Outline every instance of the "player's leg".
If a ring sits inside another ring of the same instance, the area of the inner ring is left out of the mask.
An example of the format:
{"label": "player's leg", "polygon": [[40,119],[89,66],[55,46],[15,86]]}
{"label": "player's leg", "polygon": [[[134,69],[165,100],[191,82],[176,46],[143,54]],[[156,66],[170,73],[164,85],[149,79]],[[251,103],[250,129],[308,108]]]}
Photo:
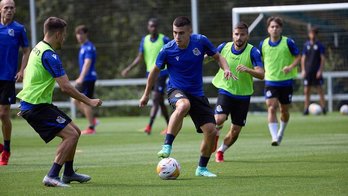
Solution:
{"label": "player's leg", "polygon": [[308,109],[310,102],[311,90],[311,86],[309,85],[305,85],[304,88],[304,94],[305,98],[304,103],[304,110],[303,114],[306,115],[310,114],[309,113]]}
{"label": "player's leg", "polygon": [[[87,129],[82,131],[81,134],[94,134],[96,133],[95,126],[95,118],[94,116],[92,107],[89,106],[83,103],[80,103],[81,105],[82,112],[87,120],[89,124],[88,128]],[[95,81],[84,81],[82,85],[82,88],[80,92],[82,93],[89,98],[93,99],[94,93]]]}
{"label": "player's leg", "polygon": [[322,108],[323,112],[323,114],[326,114],[325,98],[324,91],[321,84],[317,85],[317,90],[320,100],[320,104]]}
{"label": "player's leg", "polygon": [[10,145],[12,128],[12,124],[10,118],[10,105],[0,105],[0,117],[2,125],[2,129],[3,139],[4,142],[0,159],[0,166],[3,165],[7,165],[9,160],[10,154]]}
{"label": "player's leg", "polygon": [[[215,113],[214,117],[216,122],[216,134],[214,146],[212,150],[212,152],[215,152],[217,148],[219,137],[221,133],[221,129],[223,128],[223,125],[227,118],[227,114],[222,114],[224,113],[218,114],[217,113],[217,109],[215,109]],[[217,107],[219,106],[218,104]]]}
{"label": "player's leg", "polygon": [[165,141],[161,151],[159,153],[158,151],[158,156],[164,158],[169,157],[171,152],[172,146],[172,144],[176,136],[179,132],[182,126],[183,120],[185,116],[186,116],[190,109],[190,102],[189,100],[184,93],[178,90],[173,90],[175,91],[170,92],[168,96],[169,96],[169,101],[170,103],[175,109],[170,118],[166,135]]}
{"label": "player's leg", "polygon": [[280,115],[280,125],[277,136],[278,140],[277,138],[278,145],[280,144],[283,138],[284,132],[286,128],[290,118],[290,114],[289,109],[291,105],[292,101],[293,87],[291,86],[287,86],[289,87],[283,87],[279,90],[280,92],[279,97]]}
{"label": "player's leg", "polygon": [[231,105],[231,98],[226,95],[218,93],[217,101],[215,109],[215,116],[214,116],[216,123],[216,133],[215,144],[212,152],[215,152],[218,144],[218,140],[220,135],[220,132],[223,127],[223,123],[227,120],[228,114],[230,113]]}
{"label": "player's leg", "polygon": [[276,98],[269,98],[271,99],[267,99],[266,102],[268,114],[268,123],[269,131],[271,135],[272,139],[272,146],[276,146],[278,145],[277,142],[278,122],[277,115],[276,115],[278,104],[278,99]]}
{"label": "player's leg", "polygon": [[[169,116],[167,108],[164,101],[164,93],[161,93],[160,96],[160,100],[159,105],[160,103],[161,112],[163,116],[164,117],[167,124],[168,126],[169,120]],[[161,132],[162,135],[166,134],[167,130],[167,128],[166,128],[162,131]]]}
{"label": "player's leg", "polygon": [[152,95],[152,99],[153,103],[150,111],[150,119],[148,124],[145,128],[144,132],[148,134],[150,134],[152,129],[153,124],[157,115],[160,105],[159,106],[160,98],[158,94],[160,94],[155,90],[153,90]]}

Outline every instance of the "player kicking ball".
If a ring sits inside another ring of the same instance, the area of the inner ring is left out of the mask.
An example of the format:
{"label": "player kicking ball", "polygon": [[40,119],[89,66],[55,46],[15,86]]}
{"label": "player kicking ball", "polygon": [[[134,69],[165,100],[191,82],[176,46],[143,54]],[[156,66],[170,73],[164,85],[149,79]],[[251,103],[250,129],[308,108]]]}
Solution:
{"label": "player kicking ball", "polygon": [[[47,186],[62,187],[69,187],[68,183],[75,181],[82,183],[88,181],[92,178],[87,175],[75,173],[73,169],[73,162],[77,144],[81,133],[80,129],[76,126],[68,116],[52,104],[52,98],[55,82],[57,82],[61,90],[73,98],[82,102],[92,107],[100,106],[103,102],[99,99],[90,99],[82,94],[71,85],[62,65],[60,58],[55,51],[61,48],[65,39],[67,23],[62,19],[54,17],[49,17],[44,24],[44,39],[34,47],[30,54],[28,62],[24,75],[23,88],[17,96],[21,101],[21,110],[20,114],[40,136],[46,143],[57,137],[63,138],[61,142],[58,146],[53,166],[43,180],[43,184]],[[60,180],[59,173],[63,165],[65,166],[64,173]]]}
{"label": "player kicking ball", "polygon": [[156,65],[152,70],[148,78],[144,94],[140,100],[140,106],[143,107],[147,104],[151,90],[161,70],[167,65],[167,69],[169,74],[168,92],[169,102],[174,109],[169,121],[166,137],[162,149],[157,155],[161,158],[165,158],[170,156],[173,142],[182,127],[184,117],[189,114],[195,125],[197,132],[202,133],[204,137],[201,146],[201,155],[195,176],[216,177],[216,175],[208,170],[207,167],[212,151],[216,134],[214,114],[212,109],[209,104],[208,99],[204,96],[202,76],[202,64],[205,54],[214,58],[219,64],[223,70],[223,74],[225,79],[232,77],[236,79],[232,74],[226,61],[217,51],[207,37],[199,34],[192,34],[191,21],[186,17],[176,17],[173,23],[173,35],[174,39],[165,45],[161,50],[156,61]]}
{"label": "player kicking ball", "polygon": [[[245,126],[247,115],[249,109],[250,99],[253,92],[253,77],[260,79],[264,79],[264,71],[260,51],[252,45],[248,43],[249,36],[248,31],[248,25],[240,21],[234,28],[233,33],[233,42],[222,43],[218,48],[218,50],[222,56],[226,59],[232,73],[238,77],[237,81],[224,80],[224,71],[220,69],[214,78],[213,83],[218,89],[218,98],[215,113],[215,118],[217,126],[216,146],[217,146],[219,135],[224,123],[227,119],[230,114],[232,123],[229,131],[225,137],[223,142],[216,154],[216,162],[224,162],[224,152],[236,142],[243,126]],[[212,150],[215,151],[216,147]]]}

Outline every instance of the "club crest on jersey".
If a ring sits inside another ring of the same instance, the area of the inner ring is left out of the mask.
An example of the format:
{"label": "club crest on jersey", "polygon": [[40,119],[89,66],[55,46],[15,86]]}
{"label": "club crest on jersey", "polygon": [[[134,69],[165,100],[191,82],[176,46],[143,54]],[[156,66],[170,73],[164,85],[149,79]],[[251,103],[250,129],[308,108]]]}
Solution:
{"label": "club crest on jersey", "polygon": [[179,56],[176,56],[175,58],[178,62],[179,60]]}
{"label": "club crest on jersey", "polygon": [[180,93],[178,93],[174,95],[176,96],[174,97],[179,98],[184,96]]}
{"label": "club crest on jersey", "polygon": [[199,49],[198,48],[194,48],[193,51],[192,51],[195,56],[197,56],[201,55],[201,53]]}
{"label": "club crest on jersey", "polygon": [[66,122],[66,119],[60,116],[59,115],[56,119],[56,121],[60,124],[62,124]]}
{"label": "club crest on jersey", "polygon": [[316,43],[313,47],[314,50],[318,50],[318,45]]}
{"label": "club crest on jersey", "polygon": [[271,97],[272,96],[272,92],[268,90],[266,93],[266,97]]}
{"label": "club crest on jersey", "polygon": [[222,106],[220,105],[219,104],[216,108],[216,111],[219,112],[223,112]]}
{"label": "club crest on jersey", "polygon": [[14,37],[15,36],[14,29],[9,29],[8,31],[8,35]]}

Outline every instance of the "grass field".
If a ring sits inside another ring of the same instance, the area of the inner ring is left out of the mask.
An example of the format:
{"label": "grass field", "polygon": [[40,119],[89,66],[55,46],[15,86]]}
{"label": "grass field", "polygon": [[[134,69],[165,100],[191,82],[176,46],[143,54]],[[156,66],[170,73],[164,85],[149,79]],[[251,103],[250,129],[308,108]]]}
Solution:
{"label": "grass field", "polygon": [[[175,141],[172,156],[180,162],[182,168],[180,177],[173,181],[163,181],[154,172],[159,159],[155,156],[162,146],[163,138],[159,133],[164,124],[162,119],[157,119],[152,135],[148,136],[140,131],[148,121],[146,117],[124,117],[104,118],[100,119],[101,123],[97,128],[97,134],[90,136],[81,136],[75,160],[75,167],[79,167],[79,172],[91,175],[93,179],[87,184],[73,184],[69,189],[49,188],[44,186],[40,183],[50,168],[59,139],[56,139],[46,146],[24,120],[16,119],[13,123],[12,155],[9,166],[0,167],[0,195],[148,195],[348,195],[348,116],[342,116],[336,113],[325,116],[314,116],[304,117],[299,114],[294,114],[286,132],[282,145],[278,147],[271,147],[265,114],[249,115],[248,122],[235,146],[225,153],[226,163],[216,163],[212,160],[209,165],[210,170],[218,174],[217,178],[209,178],[195,177],[194,173],[199,156],[199,144],[202,136],[195,133],[191,120],[187,117],[182,131]],[[85,120],[81,119],[76,121],[83,129]],[[228,126],[225,126],[224,135]]]}

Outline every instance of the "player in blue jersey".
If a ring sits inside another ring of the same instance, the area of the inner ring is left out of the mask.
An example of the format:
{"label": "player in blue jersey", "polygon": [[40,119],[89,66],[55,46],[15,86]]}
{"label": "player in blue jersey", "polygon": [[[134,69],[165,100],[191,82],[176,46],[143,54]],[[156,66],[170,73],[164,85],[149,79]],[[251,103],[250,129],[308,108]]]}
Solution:
{"label": "player in blue jersey", "polygon": [[324,81],[322,75],[324,69],[325,57],[325,49],[321,42],[317,39],[318,35],[318,28],[310,28],[308,35],[309,39],[304,45],[302,54],[301,65],[301,70],[302,70],[301,74],[304,80],[304,96],[305,94],[304,110],[303,114],[307,116],[309,112],[308,109],[310,101],[311,87],[315,87],[319,95],[320,100],[320,104],[322,108],[324,114],[326,114],[325,102],[324,93],[322,87]]}
{"label": "player in blue jersey", "polygon": [[[155,65],[156,59],[160,50],[164,45],[170,41],[168,37],[158,32],[158,21],[155,17],[148,20],[148,25],[147,27],[149,34],[143,37],[140,44],[138,51],[138,55],[131,64],[126,67],[121,73],[123,77],[126,77],[129,71],[132,69],[143,60],[146,66],[146,75],[148,75]],[[166,87],[166,81],[168,77],[167,70],[162,70],[159,76],[153,89],[152,98],[153,104],[150,113],[150,120],[148,124],[145,128],[145,133],[150,134],[152,129],[152,126],[156,117],[159,107],[161,110],[161,112],[165,119],[168,125],[169,119],[169,115],[166,107],[164,101],[164,95]],[[162,134],[166,134],[166,128],[160,133]]]}
{"label": "player in blue jersey", "polygon": [[186,17],[181,16],[176,18],[173,23],[173,35],[174,39],[165,45],[160,52],[156,61],[156,65],[149,75],[145,91],[139,102],[140,107],[144,107],[147,104],[151,90],[161,70],[167,65],[167,69],[169,74],[168,92],[169,102],[175,110],[172,114],[169,121],[166,137],[162,149],[158,154],[159,157],[164,158],[169,157],[172,149],[172,143],[182,127],[184,117],[189,114],[195,125],[197,132],[202,133],[204,137],[201,146],[201,154],[198,166],[196,170],[196,176],[216,177],[216,175],[210,172],[207,167],[212,151],[216,134],[214,112],[210,106],[208,100],[204,95],[203,88],[203,81],[202,77],[203,69],[202,63],[205,55],[212,56],[219,64],[224,71],[224,77],[229,80],[231,76],[237,79],[232,74],[226,61],[218,52],[205,35],[196,34],[192,34],[191,21]]}
{"label": "player in blue jersey", "polygon": [[[272,140],[271,146],[277,146],[281,143],[285,129],[289,121],[290,117],[289,108],[292,102],[293,86],[293,81],[297,76],[297,66],[300,61],[301,55],[300,57],[299,51],[295,44],[294,40],[284,36],[282,36],[283,20],[279,17],[268,17],[267,24],[267,29],[270,36],[260,43],[260,50],[262,54],[265,71],[265,93],[266,103],[268,110],[268,125]],[[277,108],[279,107],[280,113],[280,125],[278,130]]]}
{"label": "player in blue jersey", "polygon": [[[88,28],[84,25],[80,25],[75,28],[75,32],[76,38],[80,46],[79,54],[78,58],[79,66],[79,73],[80,71],[79,77],[75,80],[76,84],[76,88],[82,93],[88,97],[93,98],[94,93],[95,83],[97,79],[97,75],[95,67],[96,61],[96,49],[92,42],[88,38]],[[77,107],[85,116],[89,123],[88,129],[82,131],[81,134],[96,134],[95,126],[97,125],[97,121],[93,113],[92,107],[89,106],[79,101],[75,100],[73,101]]]}
{"label": "player in blue jersey", "polygon": [[[13,20],[16,11],[15,2],[12,0],[2,0],[0,3],[0,70],[0,117],[2,125],[2,129],[4,144],[0,143],[0,165],[7,165],[10,157],[10,144],[12,128],[10,117],[10,104],[14,104],[16,100],[15,97],[15,81],[20,82],[23,78],[23,73],[27,63],[30,51],[27,37],[25,27],[17,22]],[[23,55],[21,61],[21,65],[19,70],[17,73],[18,65],[19,48],[22,48]]]}

